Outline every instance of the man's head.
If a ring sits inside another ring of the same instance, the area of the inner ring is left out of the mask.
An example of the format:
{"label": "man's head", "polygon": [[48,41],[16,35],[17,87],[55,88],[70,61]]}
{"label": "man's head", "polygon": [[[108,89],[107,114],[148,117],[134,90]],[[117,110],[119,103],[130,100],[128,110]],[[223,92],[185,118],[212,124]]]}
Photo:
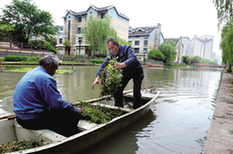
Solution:
{"label": "man's head", "polygon": [[112,38],[111,38],[107,40],[107,46],[110,52],[115,55],[119,54],[119,45],[116,39]]}
{"label": "man's head", "polygon": [[59,65],[59,58],[55,55],[53,55],[49,54],[39,59],[39,65],[43,67],[43,68],[47,70],[48,74],[50,74],[52,76],[54,75]]}

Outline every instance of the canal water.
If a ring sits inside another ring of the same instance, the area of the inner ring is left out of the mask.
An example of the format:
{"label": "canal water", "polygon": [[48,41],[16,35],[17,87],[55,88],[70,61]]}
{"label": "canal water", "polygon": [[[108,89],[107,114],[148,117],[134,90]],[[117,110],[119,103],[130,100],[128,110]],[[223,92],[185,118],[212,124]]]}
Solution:
{"label": "canal water", "polygon": [[[211,120],[215,105],[222,73],[222,69],[212,69],[204,68],[200,69],[192,68],[151,68],[144,66],[144,72],[145,76],[142,87],[146,87],[154,84],[157,90],[162,92],[153,104],[152,104],[148,113],[143,117],[133,124],[125,128],[83,152],[83,153],[102,154],[116,154],[120,153],[125,154],[129,154],[133,153],[140,154],[150,154],[154,153],[159,154],[177,154],[181,153],[186,154],[194,154],[201,153],[203,149],[208,131],[210,126]],[[95,78],[95,76],[99,66],[75,66],[74,69],[75,69],[71,75],[63,75],[55,74],[54,77],[57,82],[58,89],[61,93],[66,101],[71,102],[75,102],[99,97],[100,90],[97,84],[94,90],[91,89],[91,85]],[[0,117],[7,114],[12,113],[12,97],[16,85],[25,73],[0,73]],[[35,66],[3,66],[4,71],[5,70],[17,67],[37,67]],[[133,85],[132,80],[125,89],[132,89]],[[71,66],[60,66],[59,69],[71,69]]]}

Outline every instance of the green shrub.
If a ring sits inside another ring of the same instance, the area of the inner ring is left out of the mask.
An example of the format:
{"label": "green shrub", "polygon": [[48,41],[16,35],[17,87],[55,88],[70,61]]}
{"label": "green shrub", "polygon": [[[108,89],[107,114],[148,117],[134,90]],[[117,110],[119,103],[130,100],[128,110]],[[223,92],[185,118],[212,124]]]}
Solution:
{"label": "green shrub", "polygon": [[4,57],[4,61],[13,61],[13,56],[9,55],[7,55]]}
{"label": "green shrub", "polygon": [[31,62],[37,62],[37,58],[33,56],[29,58],[28,61]]}
{"label": "green shrub", "polygon": [[26,56],[17,56],[7,55],[4,57],[4,61],[17,61],[32,62],[38,62],[41,57],[41,56],[36,57],[32,57],[30,58]]}
{"label": "green shrub", "polygon": [[4,57],[0,57],[0,62],[4,61]]}
{"label": "green shrub", "polygon": [[105,61],[102,59],[90,59],[89,62],[97,64],[101,64]]}
{"label": "green shrub", "polygon": [[164,56],[161,52],[160,50],[153,49],[149,51],[148,58],[151,59],[155,60],[159,60],[163,61],[164,60]]}
{"label": "green shrub", "polygon": [[25,56],[21,56],[21,61],[27,61],[29,57]]}
{"label": "green shrub", "polygon": [[14,56],[13,58],[14,60],[12,61],[22,61],[21,56]]}
{"label": "green shrub", "polygon": [[50,44],[48,46],[48,50],[55,53],[56,55],[57,53],[57,49],[55,48]]}
{"label": "green shrub", "polygon": [[145,65],[147,63],[143,62],[139,62],[142,64],[140,65]]}
{"label": "green shrub", "polygon": [[187,56],[182,56],[183,60],[183,64],[184,63],[188,65],[191,63],[191,58]]}
{"label": "green shrub", "polygon": [[79,55],[77,54],[71,57],[74,59],[76,59],[76,57],[81,58],[85,57],[83,55]]}

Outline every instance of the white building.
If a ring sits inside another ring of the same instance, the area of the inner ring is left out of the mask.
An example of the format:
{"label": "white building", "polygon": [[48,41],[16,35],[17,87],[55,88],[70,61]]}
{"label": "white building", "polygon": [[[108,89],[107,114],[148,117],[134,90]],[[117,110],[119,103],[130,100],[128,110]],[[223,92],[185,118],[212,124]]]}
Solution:
{"label": "white building", "polygon": [[212,59],[213,45],[213,41],[214,37],[209,35],[206,35],[199,37],[195,35],[193,39],[192,38],[193,48],[193,56],[201,56],[199,57],[204,58],[210,60]]}
{"label": "white building", "polygon": [[192,57],[193,55],[193,46],[192,42],[189,37],[182,37],[182,44],[183,50],[182,48],[183,52],[182,51],[183,55],[184,57],[185,55],[189,57]]}

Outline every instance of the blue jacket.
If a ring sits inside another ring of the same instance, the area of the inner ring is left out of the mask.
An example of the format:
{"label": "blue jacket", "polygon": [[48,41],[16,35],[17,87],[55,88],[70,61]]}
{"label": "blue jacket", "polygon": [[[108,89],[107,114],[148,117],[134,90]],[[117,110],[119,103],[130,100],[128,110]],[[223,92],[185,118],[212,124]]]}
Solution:
{"label": "blue jacket", "polygon": [[[127,45],[119,45],[119,55],[114,55],[110,52],[108,52],[107,57],[106,56],[105,60],[101,66],[100,67],[98,71],[96,76],[100,76],[101,71],[108,65],[109,61],[111,59],[113,59],[117,58],[118,63],[119,62],[123,62],[127,65],[125,66],[127,67],[123,68],[123,75],[131,75],[136,71],[139,69],[143,69],[142,68],[140,61],[137,58],[131,46]],[[109,58],[108,57],[110,57],[110,59]]]}
{"label": "blue jacket", "polygon": [[20,119],[27,120],[33,119],[38,117],[41,113],[51,111],[49,110],[56,111],[66,109],[70,110],[74,110],[78,112],[78,110],[75,106],[74,108],[71,103],[69,103],[62,99],[62,97],[57,88],[56,82],[52,76],[48,74],[46,70],[43,67],[39,66],[27,72],[19,82],[16,87],[13,97],[13,111],[15,112],[16,116],[20,118]]}

